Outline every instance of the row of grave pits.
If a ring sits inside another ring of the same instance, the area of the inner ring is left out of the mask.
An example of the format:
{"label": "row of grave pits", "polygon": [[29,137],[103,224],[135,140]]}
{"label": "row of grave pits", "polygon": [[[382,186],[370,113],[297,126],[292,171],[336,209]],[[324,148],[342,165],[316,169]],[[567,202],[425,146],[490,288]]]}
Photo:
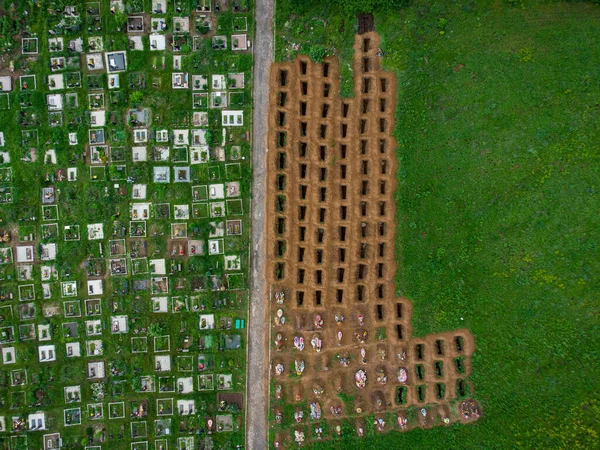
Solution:
{"label": "row of grave pits", "polygon": [[[408,431],[415,428],[431,428],[435,426],[448,426],[455,422],[465,423],[477,420],[481,415],[481,409],[477,401],[472,399],[466,399],[453,404],[447,404],[427,405],[422,407],[409,409],[399,409],[383,414],[376,413],[370,416],[355,417],[349,420],[336,419],[326,421],[318,419],[312,420],[308,423],[297,423],[289,433],[283,432],[276,433],[274,441],[274,448],[288,448],[294,444],[301,446],[307,441],[314,441],[336,439],[353,435],[360,438],[376,433],[383,433],[391,431]],[[356,407],[360,410],[360,406]]]}

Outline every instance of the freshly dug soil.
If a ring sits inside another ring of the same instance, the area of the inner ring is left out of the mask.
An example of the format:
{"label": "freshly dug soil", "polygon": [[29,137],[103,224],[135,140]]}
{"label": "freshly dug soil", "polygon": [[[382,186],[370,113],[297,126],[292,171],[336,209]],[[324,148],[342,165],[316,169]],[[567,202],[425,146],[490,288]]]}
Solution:
{"label": "freshly dug soil", "polygon": [[[333,421],[353,416],[358,435],[368,413],[382,419],[388,411],[394,414],[394,423],[375,424],[377,431],[400,430],[396,419],[407,417],[406,407],[428,408],[409,420],[405,429],[417,426],[427,427],[459,420],[457,397],[468,395],[474,339],[467,329],[418,338],[412,337],[412,304],[408,299],[395,297],[394,277],[396,272],[395,237],[396,142],[393,135],[397,94],[395,76],[381,70],[378,53],[379,37],[374,31],[356,35],[354,47],[354,98],[344,99],[339,96],[340,71],[337,59],[328,58],[320,65],[301,55],[293,62],[274,65],[271,70],[270,114],[269,118],[267,200],[268,222],[267,245],[268,255],[267,278],[271,294],[271,379],[277,393],[272,399],[273,418],[280,414],[282,423],[309,424],[309,403],[319,403],[322,412],[321,419]],[[291,403],[304,417],[285,416],[284,409]],[[358,388],[355,376],[360,369],[366,374],[366,386]],[[296,374],[296,361],[305,363],[301,375]],[[322,343],[321,351],[316,351],[311,343],[313,339]],[[283,364],[283,374],[276,374],[278,364]],[[461,392],[457,394],[457,381],[462,379]],[[311,429],[307,439],[319,436]]]}

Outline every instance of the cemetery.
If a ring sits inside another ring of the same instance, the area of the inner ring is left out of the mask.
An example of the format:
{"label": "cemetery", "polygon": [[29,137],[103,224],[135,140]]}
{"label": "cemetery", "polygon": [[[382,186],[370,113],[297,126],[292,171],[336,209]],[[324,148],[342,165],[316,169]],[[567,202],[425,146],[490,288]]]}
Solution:
{"label": "cemetery", "polygon": [[[22,29],[0,66],[0,381],[0,449],[161,449],[234,448],[244,444],[250,214],[252,95],[252,7],[242,9],[225,0],[121,0],[77,1],[49,0],[44,10],[29,2],[17,2],[12,13]],[[217,28],[225,46],[214,46],[213,36]]]}

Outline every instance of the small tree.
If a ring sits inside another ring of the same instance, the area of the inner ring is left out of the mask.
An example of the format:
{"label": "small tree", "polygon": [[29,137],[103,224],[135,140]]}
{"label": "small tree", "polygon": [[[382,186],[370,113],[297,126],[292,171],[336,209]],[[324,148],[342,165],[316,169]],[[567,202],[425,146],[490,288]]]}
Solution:
{"label": "small tree", "polygon": [[131,104],[135,106],[139,106],[142,102],[144,98],[144,94],[139,91],[135,91],[130,94],[130,100]]}
{"label": "small tree", "polygon": [[118,8],[116,8],[115,11],[114,16],[114,20],[116,24],[118,32],[119,31],[121,31],[122,27],[126,25],[128,18],[127,14],[126,14]]}
{"label": "small tree", "polygon": [[308,55],[310,59],[318,63],[321,63],[326,55],[326,51],[325,47],[318,45],[311,45],[308,50]]}
{"label": "small tree", "polygon": [[163,334],[165,329],[165,324],[151,323],[148,328],[148,335],[151,337],[157,337]]}
{"label": "small tree", "polygon": [[214,130],[210,129],[206,131],[205,138],[207,145],[213,145],[215,144],[217,140],[217,136]]}

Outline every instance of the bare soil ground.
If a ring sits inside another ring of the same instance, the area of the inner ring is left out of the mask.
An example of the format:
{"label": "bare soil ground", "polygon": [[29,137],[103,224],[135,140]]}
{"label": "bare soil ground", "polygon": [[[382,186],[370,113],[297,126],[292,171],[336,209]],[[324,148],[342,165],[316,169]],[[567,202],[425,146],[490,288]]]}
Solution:
{"label": "bare soil ground", "polygon": [[[322,64],[313,63],[305,56],[271,67],[271,81],[267,173],[267,279],[271,294],[271,378],[275,393],[271,406],[275,423],[296,423],[298,432],[311,423],[306,439],[328,438],[318,434],[320,420],[353,417],[358,436],[364,433],[366,416],[373,413],[376,421],[392,413],[394,421],[375,423],[376,431],[432,426],[462,420],[455,403],[467,394],[474,340],[468,329],[417,338],[412,336],[410,300],[395,297],[394,277],[396,272],[395,237],[396,142],[393,134],[396,105],[396,81],[394,75],[381,70],[378,53],[379,36],[371,31],[356,36],[354,47],[354,99],[339,98],[339,68],[337,59],[327,57]],[[426,408],[416,418],[399,427],[411,406]],[[278,432],[276,441],[287,446],[294,438]],[[356,380],[363,374],[367,376],[364,384]],[[341,431],[334,424],[332,434]],[[320,407],[321,415],[313,414]]]}

